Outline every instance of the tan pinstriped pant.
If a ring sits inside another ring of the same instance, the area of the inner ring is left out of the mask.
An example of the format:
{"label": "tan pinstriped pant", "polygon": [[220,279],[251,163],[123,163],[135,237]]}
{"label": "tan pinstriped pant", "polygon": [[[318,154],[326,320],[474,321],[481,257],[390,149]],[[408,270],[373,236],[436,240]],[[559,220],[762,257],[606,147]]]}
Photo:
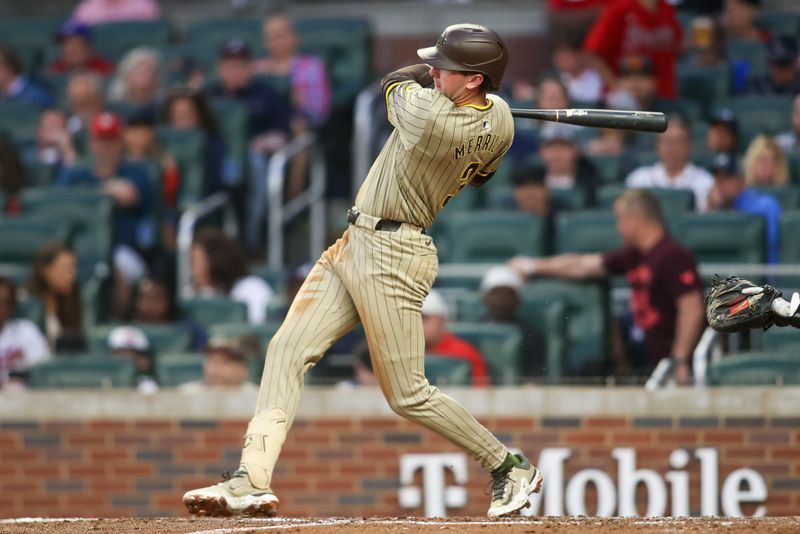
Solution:
{"label": "tan pinstriped pant", "polygon": [[336,340],[363,321],[373,368],[382,391],[395,412],[440,434],[474,457],[487,469],[496,468],[503,462],[507,453],[506,447],[457,402],[429,384],[424,375],[424,341],[420,306],[430,290],[438,269],[436,250],[429,236],[422,234],[419,228],[404,224],[395,232],[367,229],[364,217],[358,219],[359,226],[350,226],[339,240],[322,254],[299,291],[283,324],[269,344],[255,416],[249,427],[242,462],[261,487],[268,485],[281,446],[294,417],[304,382],[304,375]]}

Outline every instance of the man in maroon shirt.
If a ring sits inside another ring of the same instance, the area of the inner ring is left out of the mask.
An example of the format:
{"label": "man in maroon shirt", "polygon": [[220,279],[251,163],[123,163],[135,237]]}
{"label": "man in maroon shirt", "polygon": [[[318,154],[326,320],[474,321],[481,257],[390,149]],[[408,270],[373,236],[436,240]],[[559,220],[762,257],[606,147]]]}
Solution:
{"label": "man in maroon shirt", "polygon": [[624,247],[604,254],[566,254],[545,258],[514,258],[509,265],[523,276],[550,276],[574,279],[596,278],[625,274],[631,289],[630,304],[635,324],[644,331],[646,346],[652,365],[669,356],[674,359],[676,380],[681,384],[689,384],[691,379],[690,363],[693,352],[705,325],[705,312],[703,300],[703,289],[692,254],[676,242],[666,231],[658,199],[648,191],[632,189],[623,193],[614,204],[618,232],[623,239]]}
{"label": "man in maroon shirt", "polygon": [[61,55],[48,65],[48,72],[55,74],[72,74],[78,72],[92,72],[104,76],[112,74],[115,68],[114,64],[99,56],[93,48],[91,29],[83,24],[68,20],[60,27],[56,38],[61,48]]}
{"label": "man in maroon shirt", "polygon": [[682,30],[673,7],[668,4],[666,0],[612,0],[597,20],[584,41],[583,48],[594,57],[596,67],[602,74],[608,88],[615,88],[621,58],[633,55],[643,55],[649,58],[652,63],[657,83],[657,95],[662,98],[675,98],[677,94],[676,69],[676,57],[682,46]]}

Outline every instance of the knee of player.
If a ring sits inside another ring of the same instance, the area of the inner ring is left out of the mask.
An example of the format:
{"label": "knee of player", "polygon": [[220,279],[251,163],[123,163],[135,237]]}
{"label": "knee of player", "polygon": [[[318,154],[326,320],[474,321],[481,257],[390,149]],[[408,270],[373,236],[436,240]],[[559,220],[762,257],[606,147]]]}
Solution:
{"label": "knee of player", "polygon": [[385,394],[389,405],[392,410],[399,415],[406,417],[416,411],[427,402],[430,398],[437,390],[434,386],[431,386],[425,379],[424,383],[420,383],[414,387],[410,387],[394,390]]}

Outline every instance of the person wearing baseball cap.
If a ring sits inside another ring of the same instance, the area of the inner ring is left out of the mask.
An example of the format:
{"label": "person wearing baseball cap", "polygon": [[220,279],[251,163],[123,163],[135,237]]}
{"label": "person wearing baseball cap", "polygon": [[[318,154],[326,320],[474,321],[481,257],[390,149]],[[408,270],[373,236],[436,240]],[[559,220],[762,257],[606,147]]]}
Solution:
{"label": "person wearing baseball cap", "polygon": [[434,289],[428,295],[422,303],[422,319],[425,342],[425,353],[441,357],[460,359],[469,361],[472,367],[472,385],[479,386],[489,385],[490,381],[487,368],[483,357],[476,347],[451,333],[447,327],[450,316],[449,306],[440,292]]}
{"label": "person wearing baseball cap", "polygon": [[114,263],[126,281],[135,282],[147,272],[139,254],[150,244],[143,240],[149,230],[149,214],[154,208],[154,195],[147,172],[141,165],[123,161],[123,139],[124,125],[121,116],[110,112],[102,112],[94,117],[89,125],[89,151],[91,163],[89,167],[77,165],[65,167],[56,179],[56,186],[89,186],[113,198],[115,204],[114,217],[114,226],[116,247],[114,251]]}
{"label": "person wearing baseball cap", "polygon": [[154,377],[153,355],[151,349],[150,343],[146,335],[141,329],[128,325],[116,327],[110,331],[107,341],[108,347],[114,357],[132,359],[136,367],[137,381],[137,389],[143,393],[152,393],[158,390],[158,385]]}
{"label": "person wearing baseball cap", "polygon": [[714,175],[714,186],[708,196],[708,210],[735,210],[743,213],[761,216],[765,221],[767,244],[767,262],[773,264],[778,262],[780,217],[782,212],[780,204],[776,198],[770,194],[762,193],[753,188],[747,186],[741,165],[735,153],[719,153],[714,156],[712,163]]}
{"label": "person wearing baseball cap", "polygon": [[60,45],[61,55],[50,63],[48,71],[54,74],[70,74],[89,71],[104,76],[112,75],[115,65],[105,59],[95,52],[93,45],[91,27],[73,20],[67,20],[60,27],[56,35],[56,42]]}
{"label": "person wearing baseball cap", "polygon": [[747,90],[748,94],[767,95],[795,95],[800,94],[800,69],[798,69],[798,44],[795,37],[787,35],[779,35],[771,38],[767,44],[768,56],[768,69],[767,73],[753,80]]}
{"label": "person wearing baseball cap", "polygon": [[582,156],[581,148],[576,139],[578,131],[582,128],[572,125],[556,123],[550,123],[547,128],[542,128],[540,135],[541,144],[540,151],[540,156],[546,171],[546,176],[545,180],[548,188],[558,190],[570,190],[584,198],[588,205],[594,204],[599,181],[595,167],[592,163]]}
{"label": "person wearing baseball cap", "polygon": [[199,392],[215,388],[236,388],[245,391],[257,391],[257,387],[249,378],[250,363],[251,357],[245,341],[242,337],[220,336],[214,336],[209,341],[204,351],[205,355],[203,366],[203,380],[189,382],[180,386],[182,391],[191,392]]}
{"label": "person wearing baseball cap", "polygon": [[724,108],[718,111],[712,118],[710,122],[706,137],[706,150],[712,153],[728,152],[733,153],[738,152],[739,144],[739,124],[732,110]]}

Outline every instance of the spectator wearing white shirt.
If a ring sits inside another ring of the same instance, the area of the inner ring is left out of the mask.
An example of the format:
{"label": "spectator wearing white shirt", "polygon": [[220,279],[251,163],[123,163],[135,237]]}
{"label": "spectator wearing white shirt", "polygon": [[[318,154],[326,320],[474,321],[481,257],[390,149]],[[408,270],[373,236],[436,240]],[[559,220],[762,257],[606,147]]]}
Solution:
{"label": "spectator wearing white shirt", "polygon": [[29,320],[13,318],[16,310],[17,298],[17,292],[16,287],[12,281],[4,277],[0,277],[0,389],[9,385],[24,385],[27,374],[30,368],[35,365],[51,358],[50,348],[44,336],[37,326]]}
{"label": "spectator wearing white shirt", "polygon": [[565,41],[556,45],[553,56],[553,63],[558,72],[560,79],[567,89],[571,101],[583,103],[597,103],[601,101],[603,96],[604,83],[601,74],[594,68],[590,66],[586,53],[574,43]]}
{"label": "spectator wearing white shirt", "polygon": [[657,163],[635,169],[626,179],[626,186],[630,188],[645,189],[650,188],[683,189],[692,191],[695,199],[695,207],[698,212],[706,212],[707,197],[714,184],[714,179],[708,171],[694,164],[690,160],[692,149],[690,128],[684,118],[674,115],[669,117],[669,128],[658,137],[657,148],[659,159]]}
{"label": "spectator wearing white shirt", "polygon": [[794,153],[800,153],[800,95],[796,95],[793,101],[792,116],[792,130],[784,132],[776,136],[776,141],[785,154]]}

